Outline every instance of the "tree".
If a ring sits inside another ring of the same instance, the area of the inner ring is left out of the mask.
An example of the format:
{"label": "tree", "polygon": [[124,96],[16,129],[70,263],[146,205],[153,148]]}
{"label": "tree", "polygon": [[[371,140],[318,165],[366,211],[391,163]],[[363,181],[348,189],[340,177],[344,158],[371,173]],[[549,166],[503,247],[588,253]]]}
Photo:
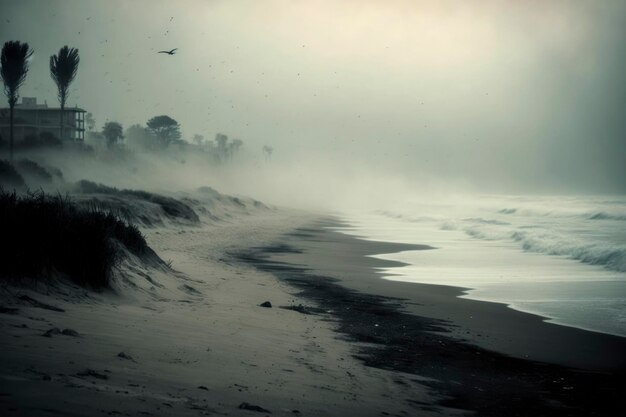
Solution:
{"label": "tree", "polygon": [[147,123],[149,129],[156,137],[162,147],[166,147],[172,142],[181,138],[180,126],[177,121],[166,115],[162,115],[160,116],[156,116],[150,119]]}
{"label": "tree", "polygon": [[108,147],[111,147],[123,138],[123,129],[121,124],[117,122],[108,122],[103,126],[102,133],[105,138],[106,138]]}
{"label": "tree", "polygon": [[7,41],[3,46],[0,58],[0,74],[4,84],[4,91],[7,98],[10,110],[9,112],[10,126],[10,160],[13,161],[14,138],[14,108],[17,102],[19,95],[19,89],[25,81],[29,66],[28,59],[32,56],[33,52],[29,47],[28,43],[21,43],[18,41]]}
{"label": "tree", "polygon": [[153,146],[155,141],[154,136],[149,129],[138,124],[134,124],[127,128],[124,135],[126,140],[127,145],[132,148],[141,149],[147,149]]}
{"label": "tree", "polygon": [[75,78],[80,60],[78,53],[78,49],[74,48],[70,48],[66,45],[60,49],[58,55],[54,55],[50,57],[50,72],[51,76],[58,88],[58,98],[61,106],[60,119],[60,131],[61,139],[64,140],[64,111],[67,98],[69,95],[69,87]]}
{"label": "tree", "polygon": [[202,145],[204,141],[204,136],[199,134],[194,134],[193,138],[193,142],[194,142],[198,145]]}
{"label": "tree", "polygon": [[229,145],[229,150],[230,158],[232,159],[237,152],[238,152],[240,147],[243,145],[243,141],[239,139],[233,139]]}
{"label": "tree", "polygon": [[221,161],[226,160],[228,157],[228,136],[220,133],[218,133],[217,135],[216,133],[215,141],[217,144],[218,159]]}
{"label": "tree", "polygon": [[95,128],[96,122],[91,112],[87,113],[85,119],[88,128],[91,132]]}

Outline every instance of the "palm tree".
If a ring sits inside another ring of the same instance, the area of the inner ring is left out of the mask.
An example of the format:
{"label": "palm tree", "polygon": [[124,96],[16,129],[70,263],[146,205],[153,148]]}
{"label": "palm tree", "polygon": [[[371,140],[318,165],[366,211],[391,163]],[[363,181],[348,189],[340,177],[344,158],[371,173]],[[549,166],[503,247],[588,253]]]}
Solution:
{"label": "palm tree", "polygon": [[56,84],[58,89],[58,98],[61,106],[60,119],[60,131],[61,139],[64,140],[64,112],[66,100],[69,95],[69,87],[76,75],[80,60],[77,48],[70,48],[66,45],[60,49],[58,55],[54,55],[50,57],[50,73],[52,78]]}
{"label": "palm tree", "polygon": [[10,110],[10,158],[13,162],[14,132],[14,108],[17,102],[19,89],[25,81],[29,66],[28,60],[32,55],[33,51],[29,47],[28,43],[21,43],[18,41],[7,41],[3,46],[0,59],[0,75],[4,84],[4,92],[7,97]]}

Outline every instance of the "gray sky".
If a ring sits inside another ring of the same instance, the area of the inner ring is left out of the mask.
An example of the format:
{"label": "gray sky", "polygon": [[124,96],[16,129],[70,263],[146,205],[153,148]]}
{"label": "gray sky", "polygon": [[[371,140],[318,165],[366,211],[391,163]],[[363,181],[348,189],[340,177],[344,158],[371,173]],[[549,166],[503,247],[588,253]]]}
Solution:
{"label": "gray sky", "polygon": [[[21,94],[56,103],[55,89],[48,73],[48,57],[65,44],[80,49],[81,65],[68,102],[92,111],[100,127],[107,120],[142,124],[153,115],[168,114],[179,121],[187,138],[198,132],[211,139],[218,131],[243,139],[248,149],[257,152],[266,143],[276,147],[276,158],[319,166],[319,160],[339,168],[347,166],[394,175],[409,181],[446,180],[485,191],[528,192],[559,191],[626,192],[626,1],[529,0],[525,1],[368,1],[232,1],[186,0],[93,1],[0,0],[0,41],[14,40],[27,41],[35,50],[31,71]],[[180,48],[175,57],[156,53],[159,49]]]}

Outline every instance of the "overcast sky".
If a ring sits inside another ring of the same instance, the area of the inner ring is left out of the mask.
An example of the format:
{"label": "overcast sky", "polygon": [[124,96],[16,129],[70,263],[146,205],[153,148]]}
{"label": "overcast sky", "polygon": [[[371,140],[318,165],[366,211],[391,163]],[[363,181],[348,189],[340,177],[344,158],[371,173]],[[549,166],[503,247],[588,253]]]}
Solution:
{"label": "overcast sky", "polygon": [[[36,52],[22,94],[56,105],[55,87],[48,74],[48,57],[65,44],[80,49],[81,64],[68,101],[93,113],[100,127],[106,120],[143,124],[154,115],[167,114],[179,121],[187,139],[197,132],[211,138],[219,131],[243,140],[248,150],[258,151],[264,143],[274,145],[277,158],[367,167],[418,181],[441,177],[490,191],[578,191],[591,192],[626,191],[626,1],[499,0],[463,1],[369,0],[341,1],[238,1],[180,0],[174,1],[0,0],[0,41],[17,40],[28,42]],[[174,57],[155,52],[178,47]]]}

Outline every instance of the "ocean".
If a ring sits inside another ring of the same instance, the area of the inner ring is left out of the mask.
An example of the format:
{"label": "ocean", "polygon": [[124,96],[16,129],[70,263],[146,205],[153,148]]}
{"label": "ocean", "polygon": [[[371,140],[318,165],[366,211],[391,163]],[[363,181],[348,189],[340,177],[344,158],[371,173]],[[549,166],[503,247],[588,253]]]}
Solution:
{"label": "ocean", "polygon": [[403,262],[405,266],[381,269],[383,279],[454,286],[466,288],[464,297],[479,300],[504,303],[517,310],[540,315],[555,323],[626,337],[626,196],[595,196],[591,197],[499,196],[489,195],[436,202],[417,199],[386,211],[343,213],[342,218],[348,226],[340,228],[342,232],[373,240],[431,245],[437,249],[373,255],[379,258]]}

